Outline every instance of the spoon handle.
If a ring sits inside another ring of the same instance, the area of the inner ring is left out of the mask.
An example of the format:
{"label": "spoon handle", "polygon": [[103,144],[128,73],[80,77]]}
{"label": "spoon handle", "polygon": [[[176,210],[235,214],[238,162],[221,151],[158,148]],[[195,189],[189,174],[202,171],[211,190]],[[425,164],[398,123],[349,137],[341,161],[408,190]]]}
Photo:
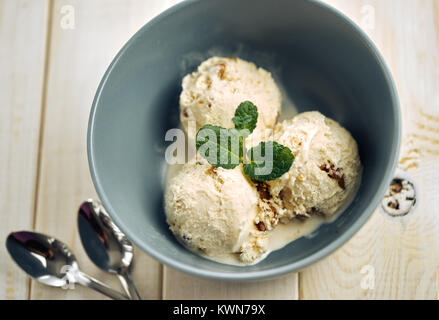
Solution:
{"label": "spoon handle", "polygon": [[126,294],[126,295],[130,297],[130,299],[134,299],[133,298],[131,294],[130,289],[127,282],[126,278],[121,274],[117,274],[118,279],[119,279],[124,290]]}
{"label": "spoon handle", "polygon": [[113,289],[101,282],[87,275],[82,272],[79,272],[78,275],[77,279],[78,283],[86,287],[90,288],[115,300],[129,300],[131,299],[127,296]]}
{"label": "spoon handle", "polygon": [[135,286],[128,269],[125,269],[119,276],[120,281],[121,281],[125,289],[127,284],[128,286],[128,288],[129,296],[133,298],[131,299],[138,300],[142,300],[142,299],[136,287]]}

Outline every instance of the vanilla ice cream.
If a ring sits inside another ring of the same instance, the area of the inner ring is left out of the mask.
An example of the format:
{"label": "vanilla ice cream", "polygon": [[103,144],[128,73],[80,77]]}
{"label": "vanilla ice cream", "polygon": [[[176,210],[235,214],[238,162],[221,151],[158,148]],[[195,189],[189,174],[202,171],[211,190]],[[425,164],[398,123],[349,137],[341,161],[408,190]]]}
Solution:
{"label": "vanilla ice cream", "polygon": [[258,109],[257,127],[244,143],[248,149],[261,141],[274,141],[289,148],[296,158],[289,170],[277,179],[263,182],[253,181],[244,173],[242,164],[233,169],[215,168],[200,156],[174,170],[170,166],[164,199],[167,222],[177,239],[191,250],[209,259],[227,264],[248,265],[260,261],[272,251],[280,248],[300,237],[309,234],[322,223],[332,221],[353,196],[360,182],[361,168],[357,145],[351,134],[336,122],[315,111],[303,113],[277,124],[281,106],[281,94],[269,72],[241,59],[214,57],[203,62],[194,73],[184,76],[180,98],[180,119],[190,139],[194,139],[198,129],[207,124],[231,128],[235,127],[232,120],[239,104],[250,100]]}
{"label": "vanilla ice cream", "polygon": [[361,166],[356,143],[350,134],[336,122],[317,112],[304,112],[275,126],[272,140],[289,147],[295,156],[295,160],[289,171],[276,180],[261,182],[251,181],[243,172],[241,165],[231,170],[213,167],[202,158],[195,163],[187,163],[168,180],[165,196],[165,209],[169,226],[177,238],[187,247],[193,251],[210,259],[227,264],[246,265],[258,262],[270,252],[279,249],[290,242],[315,230],[321,223],[330,222],[342,205],[346,204],[356,190],[361,176]]}
{"label": "vanilla ice cream", "polygon": [[[258,120],[254,135],[262,136],[266,130],[273,128],[279,116],[281,108],[281,94],[270,73],[252,63],[236,58],[212,57],[201,64],[196,71],[184,77],[182,84],[182,92],[180,96],[180,118],[184,128],[188,133],[190,139],[194,139],[196,133],[203,125],[210,124],[230,128],[234,127],[232,120],[236,109],[241,102],[248,100],[252,102],[258,107]],[[188,131],[189,120],[196,124],[194,130]]]}
{"label": "vanilla ice cream", "polygon": [[330,215],[337,211],[347,198],[355,192],[361,175],[361,167],[357,145],[351,134],[336,122],[316,111],[302,113],[289,120],[284,121],[275,126],[273,140],[290,148],[295,157],[294,162],[289,171],[278,179],[268,182],[270,197],[282,199],[284,209],[278,214],[278,218],[308,217],[314,213]]}
{"label": "vanilla ice cream", "polygon": [[168,180],[167,188],[165,194],[165,209],[169,226],[177,238],[187,247],[195,252],[213,260],[233,264],[249,264],[255,261],[265,253],[266,237],[263,232],[259,231],[253,222],[258,212],[258,194],[252,182],[248,180],[242,172],[241,165],[232,170],[213,167],[202,160],[193,164],[187,163]]}

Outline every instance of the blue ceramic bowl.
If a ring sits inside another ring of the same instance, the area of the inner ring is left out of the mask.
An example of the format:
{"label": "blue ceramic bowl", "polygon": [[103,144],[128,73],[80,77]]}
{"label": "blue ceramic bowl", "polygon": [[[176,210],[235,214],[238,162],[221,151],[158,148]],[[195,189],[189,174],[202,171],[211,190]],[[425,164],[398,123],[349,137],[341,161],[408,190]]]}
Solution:
{"label": "blue ceramic bowl", "polygon": [[[109,67],[98,89],[91,111],[88,136],[88,152],[92,178],[101,200],[117,224],[137,246],[156,259],[171,267],[197,276],[228,280],[249,280],[267,278],[298,270],[324,257],[342,245],[365,223],[379,203],[391,178],[396,162],[400,139],[400,116],[397,97],[391,77],[380,54],[365,34],[347,18],[332,8],[317,1],[303,0],[209,0],[193,1],[187,0],[166,11],[148,23],[128,41]],[[277,81],[284,89],[285,100],[291,99],[299,112],[316,109],[338,121],[349,130],[357,140],[364,169],[361,186],[353,202],[334,223],[321,226],[314,238],[302,238],[271,254],[262,262],[253,266],[238,267],[221,264],[200,257],[185,249],[175,240],[166,223],[163,205],[164,177],[167,170],[164,155],[166,144],[164,137],[167,130],[179,126],[178,98],[181,90],[181,79],[187,73],[193,71],[200,62],[212,55],[237,56],[250,61],[273,72]]]}

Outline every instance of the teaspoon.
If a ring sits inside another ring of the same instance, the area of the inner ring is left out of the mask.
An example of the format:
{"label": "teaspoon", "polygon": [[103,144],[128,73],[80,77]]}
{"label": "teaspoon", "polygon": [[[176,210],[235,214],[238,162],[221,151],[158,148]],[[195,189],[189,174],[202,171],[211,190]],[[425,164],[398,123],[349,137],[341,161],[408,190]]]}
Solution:
{"label": "teaspoon", "polygon": [[117,227],[103,207],[98,201],[89,199],[80,206],[78,213],[78,227],[82,243],[89,257],[97,266],[103,270],[117,275],[128,296],[133,297],[140,300],[141,298],[132,280],[129,270],[133,257],[133,246],[131,242],[121,230]]}
{"label": "teaspoon", "polygon": [[112,289],[106,285],[80,271],[76,258],[70,249],[62,242],[52,237],[38,233],[26,231],[10,233],[6,241],[6,246],[9,253],[14,260],[26,273],[39,282],[50,286],[66,288],[74,288],[73,284],[78,284],[95,290],[113,299],[122,300],[128,300],[129,297]]}

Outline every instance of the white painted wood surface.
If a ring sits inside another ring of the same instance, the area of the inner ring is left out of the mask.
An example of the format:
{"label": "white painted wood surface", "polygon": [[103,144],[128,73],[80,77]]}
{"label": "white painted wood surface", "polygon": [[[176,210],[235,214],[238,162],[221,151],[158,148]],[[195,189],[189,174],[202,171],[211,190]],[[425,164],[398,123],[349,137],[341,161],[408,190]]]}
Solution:
{"label": "white painted wood surface", "polygon": [[273,280],[268,280],[256,282],[242,283],[235,283],[220,281],[214,281],[202,279],[187,275],[169,268],[165,268],[163,283],[163,295],[164,299],[181,299],[185,300],[194,299],[213,299],[217,300],[238,299],[252,299],[263,300],[286,299],[291,300],[298,299],[298,277],[296,272]]}
{"label": "white painted wood surface", "polygon": [[[95,196],[86,160],[86,134],[88,114],[96,88],[106,68],[116,53],[135,31],[154,16],[179,0],[0,0],[0,235],[3,239],[11,230],[32,228],[55,236],[68,243],[75,252],[83,270],[117,287],[117,279],[98,270],[90,263],[80,243],[76,227],[76,209],[83,199]],[[227,299],[231,298],[266,299],[332,299],[438,298],[439,253],[439,146],[439,0],[326,0],[346,14],[365,30],[381,50],[394,76],[399,92],[403,114],[404,138],[400,164],[413,178],[418,189],[418,205],[415,211],[402,219],[391,219],[377,211],[357,235],[338,251],[322,261],[300,272],[276,280],[251,283],[226,283],[195,278],[162,266],[137,249],[134,278],[144,298],[189,299]],[[74,292],[44,287],[33,281],[31,287],[24,274],[12,263],[3,246],[0,250],[0,299],[102,299],[100,295],[78,287]],[[371,267],[375,273],[375,289],[364,290],[361,284]]]}
{"label": "white painted wood surface", "polygon": [[48,6],[48,1],[18,0],[1,0],[0,5],[0,237],[1,241],[0,250],[0,299],[26,299],[28,295],[28,279],[15,265],[10,258],[3,243],[8,233],[15,230],[32,228],[34,212],[35,190],[38,166],[39,135],[44,76]]}

